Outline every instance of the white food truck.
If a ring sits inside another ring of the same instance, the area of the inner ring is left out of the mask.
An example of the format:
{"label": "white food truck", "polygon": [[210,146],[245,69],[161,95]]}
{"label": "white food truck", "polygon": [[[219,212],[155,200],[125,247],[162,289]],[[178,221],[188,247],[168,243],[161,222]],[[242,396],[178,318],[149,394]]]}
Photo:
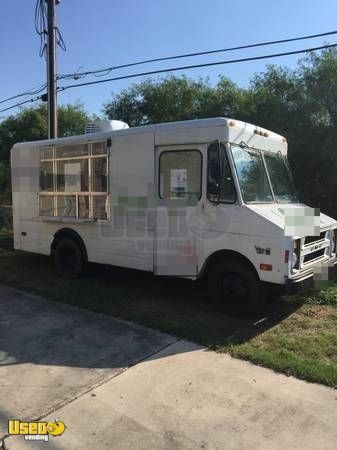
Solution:
{"label": "white food truck", "polygon": [[317,273],[323,274],[336,263],[337,221],[298,202],[287,162],[287,141],[282,136],[254,125],[226,118],[213,118],[129,128],[125,123],[117,121],[100,121],[88,125],[85,135],[15,144],[11,151],[12,173],[14,240],[15,249],[53,256],[59,274],[68,278],[78,277],[88,261],[149,271],[157,275],[193,278],[208,277],[210,298],[225,311],[236,315],[257,310],[262,304],[261,282],[289,285],[311,278]]}

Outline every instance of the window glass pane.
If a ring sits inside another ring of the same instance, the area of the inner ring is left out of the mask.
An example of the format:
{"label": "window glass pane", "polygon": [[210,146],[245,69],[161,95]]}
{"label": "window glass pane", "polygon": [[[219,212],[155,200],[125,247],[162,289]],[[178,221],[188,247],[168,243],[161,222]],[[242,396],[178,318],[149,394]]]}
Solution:
{"label": "window glass pane", "polygon": [[79,218],[89,218],[89,195],[81,195],[79,196],[78,197],[78,202],[79,214]]}
{"label": "window glass pane", "polygon": [[66,146],[61,146],[56,148],[56,158],[73,157],[83,156],[87,156],[88,154],[88,148],[89,148],[88,144],[78,144],[74,145]]}
{"label": "window glass pane", "polygon": [[242,148],[237,146],[233,146],[232,151],[243,197],[245,202],[254,203],[264,203],[273,202],[273,199],[269,183],[262,159],[261,154],[257,151],[246,148]]}
{"label": "window glass pane", "polygon": [[[58,217],[108,219],[108,200],[107,191],[108,185],[107,174],[108,170],[107,141],[102,141],[91,144],[85,144],[62,146],[55,148],[44,148],[40,150],[40,192],[55,192],[55,195],[41,195],[39,201],[40,216],[54,216]],[[93,156],[89,156],[89,148],[92,144],[92,151]],[[91,192],[104,193],[104,195],[92,195]],[[63,158],[55,162],[55,158]],[[89,157],[83,158],[84,155]]]}
{"label": "window glass pane", "polygon": [[60,195],[58,196],[57,197],[57,216],[60,217],[76,217],[76,196]]}
{"label": "window glass pane", "polygon": [[40,151],[40,159],[52,159],[53,157],[53,148],[41,148]]}
{"label": "window glass pane", "polygon": [[234,203],[236,199],[236,194],[233,180],[225,149],[223,145],[219,146],[218,144],[213,144],[209,147],[208,154],[208,170],[207,193],[208,199],[215,202],[219,202]]}
{"label": "window glass pane", "polygon": [[161,198],[172,199],[199,199],[201,195],[201,154],[197,151],[172,151],[168,152],[163,152],[160,157],[160,194]]}
{"label": "window glass pane", "polygon": [[103,142],[96,142],[92,144],[92,154],[94,155],[107,154],[107,142],[105,141],[101,141]]}
{"label": "window glass pane", "polygon": [[96,219],[106,220],[107,218],[107,201],[108,197],[106,195],[102,196],[98,195],[99,196],[93,196],[93,218]]}
{"label": "window glass pane", "polygon": [[95,158],[93,159],[92,160],[92,173],[93,187],[92,185],[93,192],[106,192],[107,190],[107,158]]}
{"label": "window glass pane", "polygon": [[57,161],[57,191],[62,192],[89,192],[88,161],[89,160],[85,159],[80,160],[73,160]]}
{"label": "window glass pane", "polygon": [[48,162],[41,162],[40,167],[40,190],[43,191],[53,191],[53,163],[52,161]]}
{"label": "window glass pane", "polygon": [[54,215],[54,196],[52,195],[40,195],[39,198],[39,210],[40,216],[48,216],[50,217]]}
{"label": "window glass pane", "polygon": [[282,154],[269,153],[265,153],[264,156],[269,174],[274,194],[276,200],[281,203],[298,202],[297,196],[295,190],[289,170],[287,167],[285,159]]}

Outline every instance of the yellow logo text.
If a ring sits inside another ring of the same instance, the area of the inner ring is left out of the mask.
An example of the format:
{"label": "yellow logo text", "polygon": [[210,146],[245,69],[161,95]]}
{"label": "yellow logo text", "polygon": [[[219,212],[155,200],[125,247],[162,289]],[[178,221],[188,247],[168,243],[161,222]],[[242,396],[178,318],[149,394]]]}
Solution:
{"label": "yellow logo text", "polygon": [[55,436],[59,436],[63,434],[66,428],[64,423],[59,420],[55,420],[50,422],[36,421],[27,422],[18,420],[8,420],[8,431],[9,435],[23,435],[25,440],[34,441],[42,441],[49,442],[49,435]]}

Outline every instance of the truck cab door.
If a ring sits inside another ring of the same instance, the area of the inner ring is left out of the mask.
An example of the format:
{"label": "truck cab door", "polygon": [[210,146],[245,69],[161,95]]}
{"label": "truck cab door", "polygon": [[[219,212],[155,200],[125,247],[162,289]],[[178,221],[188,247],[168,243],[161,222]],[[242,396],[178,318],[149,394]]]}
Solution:
{"label": "truck cab door", "polygon": [[156,147],[156,192],[157,199],[155,229],[154,238],[155,242],[154,249],[154,274],[159,275],[165,275],[189,277],[196,277],[198,270],[198,257],[199,239],[195,229],[200,213],[200,206],[202,195],[203,152],[205,149],[203,145],[179,145],[166,147],[162,146]]}

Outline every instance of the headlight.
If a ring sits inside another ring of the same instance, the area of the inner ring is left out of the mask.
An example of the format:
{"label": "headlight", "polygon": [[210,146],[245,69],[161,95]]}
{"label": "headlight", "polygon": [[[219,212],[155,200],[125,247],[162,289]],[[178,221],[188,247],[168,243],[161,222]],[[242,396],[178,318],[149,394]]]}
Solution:
{"label": "headlight", "polygon": [[298,260],[298,256],[296,251],[294,251],[292,257],[292,267],[293,269],[297,267]]}
{"label": "headlight", "polygon": [[293,246],[293,251],[292,255],[291,266],[292,270],[297,270],[299,269],[300,261],[301,240],[302,239],[298,239],[294,241]]}
{"label": "headlight", "polygon": [[332,253],[336,253],[337,249],[337,229],[333,230],[332,234],[331,243]]}

